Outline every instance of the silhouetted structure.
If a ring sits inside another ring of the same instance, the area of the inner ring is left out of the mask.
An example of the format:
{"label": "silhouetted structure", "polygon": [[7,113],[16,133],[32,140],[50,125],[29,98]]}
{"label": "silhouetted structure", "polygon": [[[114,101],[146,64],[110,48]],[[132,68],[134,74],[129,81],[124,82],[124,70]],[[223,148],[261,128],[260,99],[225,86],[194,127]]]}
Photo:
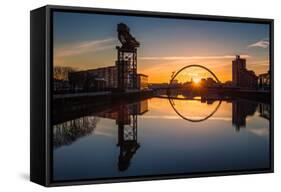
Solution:
{"label": "silhouetted structure", "polygon": [[70,84],[68,80],[63,80],[53,79],[53,91],[56,93],[63,91],[67,91],[71,88]]}
{"label": "silhouetted structure", "polygon": [[206,87],[217,87],[220,85],[212,78],[208,77],[207,79],[201,79],[201,83],[200,81],[201,86]]}
{"label": "silhouetted structure", "polygon": [[137,74],[137,89],[141,90],[148,89],[148,76],[143,74]]}
{"label": "silhouetted structure", "polygon": [[148,111],[148,100],[141,100],[143,101],[139,101],[137,104],[137,113],[138,115],[142,115]]}
{"label": "silhouetted structure", "polygon": [[73,90],[77,91],[81,90],[86,91],[102,91],[108,89],[116,88],[117,86],[117,82],[116,75],[117,71],[115,67],[113,66],[109,66],[111,67],[106,67],[94,69],[87,70],[83,71],[73,72],[69,74],[69,81],[71,86]]}
{"label": "silhouetted structure", "polygon": [[69,80],[72,90],[77,91],[98,91],[111,90],[118,89],[121,93],[129,89],[137,89],[142,90],[148,88],[148,76],[143,74],[137,74],[137,48],[141,44],[130,34],[130,30],[127,25],[121,23],[117,25],[118,38],[122,45],[121,47],[119,46],[116,47],[118,53],[118,57],[116,63],[115,61],[115,66],[111,66],[74,72],[69,72]]}
{"label": "silhouetted structure", "polygon": [[245,88],[256,89],[257,88],[258,78],[253,71],[250,71],[246,69],[246,59],[242,59],[239,55],[237,55],[235,60],[232,61],[232,80],[233,86],[238,87]]}
{"label": "silhouetted structure", "polygon": [[246,120],[247,116],[253,116],[256,111],[258,105],[256,102],[252,102],[244,100],[238,99],[234,99],[232,102],[232,124],[235,125],[236,130],[239,131],[240,129],[241,128],[246,126]]}
{"label": "silhouetted structure", "polygon": [[[173,73],[170,80],[170,84],[169,84],[170,86],[174,84],[174,80],[176,80],[176,77],[184,70],[188,68],[190,68],[194,67],[203,69],[209,72],[212,76],[213,77],[215,78],[216,82],[216,83],[220,85],[221,83],[220,81],[215,74],[216,73],[214,73],[208,68],[202,65],[194,64],[190,65],[188,65],[184,67],[183,67],[175,73]],[[193,83],[193,80],[190,81]]]}
{"label": "silhouetted structure", "polygon": [[270,86],[270,71],[269,71],[266,73],[261,74],[258,76],[259,84],[259,88],[260,88],[264,89],[269,90]]}
{"label": "silhouetted structure", "polygon": [[143,100],[136,103],[130,104],[122,104],[108,112],[100,114],[98,114],[99,117],[103,117],[113,119],[115,119],[118,126],[118,141],[117,145],[120,149],[119,155],[118,168],[121,172],[125,170],[129,167],[130,163],[130,162],[140,145],[137,140],[137,116],[146,113],[148,110],[148,102],[147,100]]}
{"label": "silhouetted structure", "polygon": [[[212,112],[204,117],[197,119],[193,119],[189,117],[187,117],[181,114],[176,108],[176,106],[173,100],[188,100],[188,98],[176,98],[178,97],[173,98],[173,96],[169,95],[167,96],[169,97],[161,97],[164,98],[168,98],[171,106],[177,115],[181,117],[183,119],[187,121],[195,123],[197,122],[201,122],[206,120],[213,116],[216,113],[220,106],[222,102],[222,100],[218,100],[218,103]],[[202,103],[212,104],[215,100],[207,100],[207,98],[203,98],[205,99],[200,99]],[[196,100],[195,98],[194,100]]]}
{"label": "silhouetted structure", "polygon": [[[118,126],[118,144],[117,144],[120,148],[119,158],[118,165],[119,170],[122,171],[126,170],[129,167],[131,159],[136,152],[137,150],[140,146],[138,142],[137,141],[137,115],[136,113],[130,114],[130,111],[127,105],[120,105],[118,114],[118,118],[116,122]],[[133,108],[137,107],[136,105],[132,105]],[[135,112],[137,111],[132,111]]]}
{"label": "silhouetted structure", "polygon": [[118,36],[118,38],[122,45],[121,47],[119,46],[116,47],[117,51],[117,59],[116,63],[118,74],[118,87],[119,91],[125,91],[128,89],[137,89],[137,48],[140,45],[138,41],[130,34],[130,30],[128,26],[127,25],[123,23],[119,23],[117,26]]}

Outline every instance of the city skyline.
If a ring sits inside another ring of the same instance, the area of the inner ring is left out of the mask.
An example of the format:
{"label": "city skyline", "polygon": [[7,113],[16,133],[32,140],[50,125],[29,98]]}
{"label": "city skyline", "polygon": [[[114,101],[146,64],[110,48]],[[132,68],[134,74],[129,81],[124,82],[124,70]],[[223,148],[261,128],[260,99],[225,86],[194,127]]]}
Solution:
{"label": "city skyline", "polygon": [[[231,70],[232,61],[238,53],[243,58],[247,59],[247,68],[254,71],[257,75],[262,73],[266,73],[269,69],[269,25],[260,24],[223,22],[192,20],[169,19],[145,17],[119,16],[55,12],[54,15],[54,66],[65,66],[74,68],[80,70],[84,70],[110,66],[114,65],[117,58],[115,46],[120,45],[117,36],[116,26],[119,22],[123,22],[130,26],[131,31],[141,44],[138,50],[138,71],[149,76],[149,83],[165,83],[169,82],[172,72],[176,71],[186,65],[193,64],[197,64],[205,66],[214,71],[220,80],[224,82],[232,79]],[[184,74],[193,78],[204,78],[207,74],[199,69],[192,69]]]}

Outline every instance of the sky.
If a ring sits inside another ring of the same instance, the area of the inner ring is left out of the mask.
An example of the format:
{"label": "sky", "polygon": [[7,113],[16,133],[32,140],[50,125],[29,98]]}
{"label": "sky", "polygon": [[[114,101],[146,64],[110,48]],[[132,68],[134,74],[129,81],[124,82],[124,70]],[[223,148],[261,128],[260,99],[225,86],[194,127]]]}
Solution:
{"label": "sky", "polygon": [[[170,80],[172,73],[178,71],[183,67],[192,64],[197,64],[205,66],[215,73],[221,82],[232,80],[231,64],[237,53],[247,60],[247,69],[252,70],[257,74],[266,73],[269,69],[269,25],[265,24],[243,23],[193,20],[165,18],[126,16],[109,15],[86,13],[54,12],[53,23],[54,66],[64,66],[71,67],[77,70],[83,70],[109,66],[114,66],[117,58],[116,46],[121,45],[117,36],[117,24],[122,22],[128,25],[130,32],[140,43],[138,50],[138,73],[147,74],[149,83],[166,83]],[[204,78],[211,76],[208,72],[198,68],[189,68],[181,73],[178,77],[179,82],[183,82],[191,79]]]}

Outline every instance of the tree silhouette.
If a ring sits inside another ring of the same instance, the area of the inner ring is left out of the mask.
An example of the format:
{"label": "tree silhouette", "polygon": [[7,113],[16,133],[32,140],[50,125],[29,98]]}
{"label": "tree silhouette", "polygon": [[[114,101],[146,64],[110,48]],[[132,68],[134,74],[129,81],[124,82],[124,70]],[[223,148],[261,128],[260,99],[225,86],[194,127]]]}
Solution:
{"label": "tree silhouette", "polygon": [[55,66],[53,69],[53,78],[56,80],[62,80],[66,81],[70,79],[67,78],[69,77],[69,73],[76,71],[74,68],[66,66]]}

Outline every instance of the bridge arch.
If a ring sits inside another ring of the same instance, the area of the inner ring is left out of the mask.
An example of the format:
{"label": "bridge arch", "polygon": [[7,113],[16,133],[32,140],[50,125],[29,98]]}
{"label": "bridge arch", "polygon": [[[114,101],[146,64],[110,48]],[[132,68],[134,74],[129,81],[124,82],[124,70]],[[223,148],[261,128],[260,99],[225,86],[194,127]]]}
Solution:
{"label": "bridge arch", "polygon": [[[170,95],[170,91],[168,89],[168,99],[171,106],[177,115],[178,115],[183,119],[190,122],[201,122],[206,120],[213,116],[217,111],[220,107],[222,102],[222,100],[217,100],[219,101],[217,105],[212,112],[208,115],[200,119],[194,119],[188,118],[183,115],[177,110],[173,101],[173,99]],[[207,71],[215,78],[216,82],[220,84],[221,83],[216,74],[211,71],[211,70],[206,67],[202,65],[196,64],[190,64],[192,65],[188,65],[184,67],[183,67],[174,74],[171,79],[169,85],[171,85],[173,81],[178,75],[180,73],[184,70],[188,68],[194,67],[201,68]]]}
{"label": "bridge arch", "polygon": [[183,119],[187,121],[195,123],[197,122],[201,122],[206,120],[213,116],[217,111],[219,108],[222,102],[222,99],[221,101],[220,99],[218,104],[210,114],[200,119],[194,119],[188,118],[183,115],[178,111],[174,105],[174,104],[171,98],[167,98],[169,99],[169,102],[171,106],[177,115],[181,117]]}
{"label": "bridge arch", "polygon": [[172,83],[175,78],[176,78],[178,74],[182,72],[184,70],[188,68],[194,67],[201,68],[207,71],[214,77],[218,84],[219,82],[220,84],[220,81],[216,75],[211,70],[206,67],[202,65],[196,64],[190,64],[192,65],[188,65],[182,68],[173,75],[170,81],[170,85]]}

